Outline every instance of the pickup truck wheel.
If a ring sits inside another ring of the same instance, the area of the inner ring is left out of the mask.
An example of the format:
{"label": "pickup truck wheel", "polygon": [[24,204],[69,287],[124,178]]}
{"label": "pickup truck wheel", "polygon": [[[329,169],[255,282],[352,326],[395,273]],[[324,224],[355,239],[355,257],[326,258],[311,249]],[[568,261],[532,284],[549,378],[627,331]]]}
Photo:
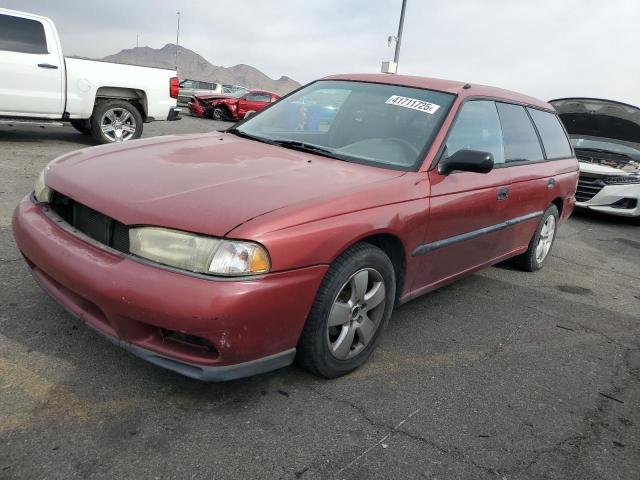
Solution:
{"label": "pickup truck wheel", "polygon": [[143,126],[142,116],[135,106],[128,102],[120,100],[109,100],[98,104],[94,109],[92,117],[92,135],[99,143],[119,143],[139,138],[142,134]]}
{"label": "pickup truck wheel", "polygon": [[86,135],[91,135],[92,133],[91,124],[89,120],[71,120],[70,123],[73,127],[75,129],[79,132]]}
{"label": "pickup truck wheel", "polygon": [[297,347],[297,363],[307,370],[327,378],[335,378],[350,372],[363,364],[374,350],[393,310],[395,296],[396,282],[393,266],[388,256],[380,249],[370,244],[360,243],[348,249],[332,263],[318,291]]}
{"label": "pickup truck wheel", "polygon": [[544,213],[540,222],[529,244],[528,250],[524,253],[514,258],[514,262],[517,267],[525,271],[532,272],[539,270],[543,267],[545,261],[548,257],[555,240],[559,218],[559,213],[557,207],[552,204]]}

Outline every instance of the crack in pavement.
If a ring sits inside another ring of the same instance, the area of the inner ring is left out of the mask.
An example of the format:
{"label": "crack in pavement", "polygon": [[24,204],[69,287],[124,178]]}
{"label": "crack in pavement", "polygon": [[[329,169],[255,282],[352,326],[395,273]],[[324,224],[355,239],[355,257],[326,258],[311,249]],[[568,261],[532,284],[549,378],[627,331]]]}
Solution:
{"label": "crack in pavement", "polygon": [[383,429],[389,431],[384,437],[371,447],[367,448],[366,450],[345,466],[335,473],[335,477],[356,463],[368,453],[394,434],[399,434],[409,439],[423,443],[440,452],[449,456],[454,460],[461,461],[485,472],[495,475],[499,475],[499,470],[482,465],[477,462],[456,447],[445,447],[434,441],[426,438],[420,435],[414,434],[401,428],[409,419],[418,413],[420,409],[415,410],[395,426],[390,425],[384,422],[374,420],[369,416],[364,408],[356,403],[343,398],[335,397],[324,392],[319,391],[313,388],[308,389],[315,394],[332,402],[348,406],[359,414],[368,424],[377,429]]}

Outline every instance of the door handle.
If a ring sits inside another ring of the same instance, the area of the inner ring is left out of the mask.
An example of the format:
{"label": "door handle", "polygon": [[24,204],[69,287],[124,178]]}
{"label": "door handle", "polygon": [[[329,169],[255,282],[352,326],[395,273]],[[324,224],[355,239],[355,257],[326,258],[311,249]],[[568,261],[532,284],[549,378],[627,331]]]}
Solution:
{"label": "door handle", "polygon": [[498,189],[497,194],[497,199],[500,201],[506,200],[508,198],[509,194],[509,188],[507,187],[502,187]]}
{"label": "door handle", "polygon": [[549,178],[547,183],[547,187],[550,189],[553,189],[555,187],[555,183],[556,183],[554,178]]}
{"label": "door handle", "polygon": [[58,69],[58,66],[46,63],[42,63],[38,64],[39,69],[40,68],[53,69]]}

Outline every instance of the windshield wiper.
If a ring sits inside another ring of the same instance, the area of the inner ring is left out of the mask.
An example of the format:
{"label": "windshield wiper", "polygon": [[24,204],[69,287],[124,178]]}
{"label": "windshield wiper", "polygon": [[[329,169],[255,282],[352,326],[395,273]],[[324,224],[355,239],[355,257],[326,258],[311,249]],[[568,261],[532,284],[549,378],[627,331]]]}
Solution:
{"label": "windshield wiper", "polygon": [[272,140],[273,144],[284,147],[306,152],[313,153],[332,158],[341,160],[345,160],[332,150],[324,147],[299,141],[287,140]]}
{"label": "windshield wiper", "polygon": [[248,134],[234,127],[224,130],[225,133],[229,133],[240,137],[265,143],[275,145],[276,143],[268,139],[261,137]]}

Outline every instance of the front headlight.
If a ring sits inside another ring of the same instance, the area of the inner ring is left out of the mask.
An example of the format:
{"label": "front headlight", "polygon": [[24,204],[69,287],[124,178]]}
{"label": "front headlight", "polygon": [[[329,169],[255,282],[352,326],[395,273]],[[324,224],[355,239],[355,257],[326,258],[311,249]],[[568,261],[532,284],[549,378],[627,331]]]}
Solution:
{"label": "front headlight", "polygon": [[640,175],[630,174],[632,175],[622,175],[610,176],[602,177],[606,184],[614,185],[633,184],[640,183]]}
{"label": "front headlight", "polygon": [[45,183],[45,174],[49,167],[47,166],[42,170],[37,179],[35,183],[34,190],[34,195],[37,201],[43,203],[50,203],[52,195],[52,190],[47,187]]}
{"label": "front headlight", "polygon": [[233,276],[252,275],[267,273],[270,268],[270,261],[266,249],[260,245],[252,242],[221,239],[158,227],[138,227],[129,229],[130,253],[166,265],[193,272],[215,275]]}

